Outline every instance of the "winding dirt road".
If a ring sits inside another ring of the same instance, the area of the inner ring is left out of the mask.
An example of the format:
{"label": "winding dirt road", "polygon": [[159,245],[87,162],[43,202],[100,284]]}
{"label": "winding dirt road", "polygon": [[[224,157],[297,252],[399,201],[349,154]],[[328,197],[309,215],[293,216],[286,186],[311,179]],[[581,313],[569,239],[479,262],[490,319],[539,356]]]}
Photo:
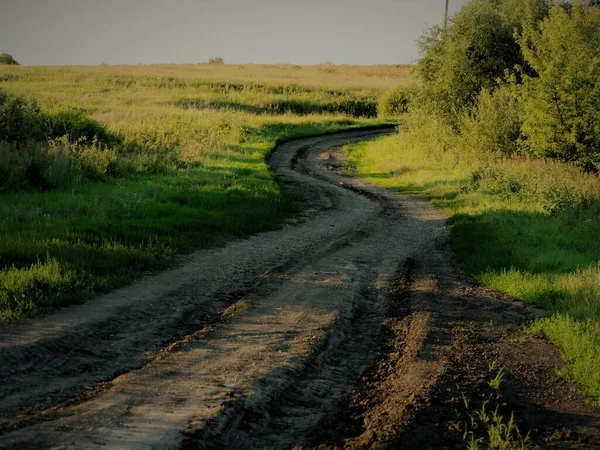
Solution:
{"label": "winding dirt road", "polygon": [[[561,363],[557,350],[543,338],[522,333],[522,326],[541,312],[479,286],[466,277],[449,250],[445,217],[426,202],[365,184],[344,174],[342,145],[391,133],[391,128],[348,132],[294,141],[280,145],[269,160],[272,168],[284,182],[306,194],[308,207],[296,223],[188,257],[178,269],[143,279],[131,286],[57,313],[0,330],[0,448],[215,448],[465,448],[463,438],[471,409],[497,405],[505,415],[513,414],[533,447],[600,448],[600,417],[573,387],[554,374]],[[493,390],[488,381],[494,367],[505,368],[503,388]]]}

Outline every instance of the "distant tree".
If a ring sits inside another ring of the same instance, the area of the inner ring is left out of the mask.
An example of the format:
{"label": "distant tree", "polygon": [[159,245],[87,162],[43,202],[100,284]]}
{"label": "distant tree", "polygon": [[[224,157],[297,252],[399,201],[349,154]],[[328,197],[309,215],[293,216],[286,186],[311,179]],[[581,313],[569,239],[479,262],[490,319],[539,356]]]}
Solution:
{"label": "distant tree", "polygon": [[214,58],[210,58],[208,61],[209,64],[225,64],[225,62],[223,58],[219,57],[212,57]]}
{"label": "distant tree", "polygon": [[6,53],[2,53],[1,55],[0,53],[0,65],[20,65],[12,56]]}

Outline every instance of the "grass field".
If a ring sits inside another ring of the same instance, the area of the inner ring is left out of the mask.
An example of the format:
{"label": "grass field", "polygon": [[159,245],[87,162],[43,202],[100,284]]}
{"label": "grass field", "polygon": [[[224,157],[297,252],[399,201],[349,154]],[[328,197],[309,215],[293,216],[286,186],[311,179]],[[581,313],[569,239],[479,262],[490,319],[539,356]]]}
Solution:
{"label": "grass field", "polygon": [[[95,126],[110,138],[107,143],[55,141],[50,144],[0,144],[0,208],[0,322],[11,321],[61,305],[78,302],[127,283],[146,272],[170,266],[178,254],[224,243],[229,239],[277,227],[299,208],[301,199],[279,185],[265,163],[265,157],[279,140],[380,122],[376,117],[377,98],[386,90],[410,80],[410,68],[399,66],[271,66],[202,64],[182,66],[0,67],[0,91],[36,101],[55,127],[67,111],[98,121]],[[43,182],[18,184],[31,175],[31,163],[41,153],[43,158],[37,169]]]}
{"label": "grass field", "polygon": [[[569,365],[563,375],[580,383],[596,404],[600,404],[600,243],[600,180],[594,175],[586,175],[577,169],[563,164],[544,160],[480,158],[455,151],[451,135],[440,133],[434,122],[392,137],[347,147],[350,167],[362,178],[396,191],[415,194],[428,200],[448,214],[453,246],[460,260],[479,281],[544,309],[550,313],[550,317],[535,324],[531,330],[545,332],[561,349]],[[443,146],[447,151],[438,151]]]}

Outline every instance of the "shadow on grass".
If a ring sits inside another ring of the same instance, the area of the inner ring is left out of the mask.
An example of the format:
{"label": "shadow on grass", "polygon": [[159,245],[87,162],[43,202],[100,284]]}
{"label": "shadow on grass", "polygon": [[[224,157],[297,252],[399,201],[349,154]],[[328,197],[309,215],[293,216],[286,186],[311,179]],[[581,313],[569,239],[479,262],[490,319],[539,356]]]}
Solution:
{"label": "shadow on grass", "polygon": [[308,100],[288,99],[283,98],[264,102],[261,106],[245,104],[229,100],[214,100],[208,101],[196,99],[186,99],[176,102],[176,106],[185,109],[205,109],[209,108],[242,111],[254,114],[282,115],[290,113],[297,115],[324,114],[343,114],[355,117],[363,117],[372,118],[377,116],[377,109],[375,99],[334,98],[332,101],[320,102]]}

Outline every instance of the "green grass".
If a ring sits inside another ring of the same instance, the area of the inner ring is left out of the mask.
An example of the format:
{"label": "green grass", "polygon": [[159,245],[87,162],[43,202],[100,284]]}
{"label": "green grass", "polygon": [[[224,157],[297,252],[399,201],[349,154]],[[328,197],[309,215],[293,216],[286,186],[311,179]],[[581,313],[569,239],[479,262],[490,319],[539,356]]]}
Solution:
{"label": "green grass", "polygon": [[432,124],[413,131],[410,127],[399,135],[371,142],[348,146],[349,164],[358,175],[366,180],[400,192],[416,194],[447,213],[451,227],[451,242],[459,259],[479,281],[551,312],[551,318],[535,323],[535,329],[546,333],[560,348],[569,364],[565,375],[580,383],[593,402],[600,405],[600,269],[600,181],[597,177],[585,175],[574,168],[542,160],[478,158],[452,150],[455,143]]}
{"label": "green grass", "polygon": [[[408,75],[406,67],[304,67],[200,65],[184,66],[33,68],[0,68],[0,90],[37,100],[47,117],[56,117],[75,108],[96,121],[115,140],[110,145],[110,171],[103,161],[105,149],[59,143],[60,151],[50,149],[43,160],[66,171],[61,181],[40,192],[36,187],[0,190],[0,323],[43,312],[55,307],[82,301],[130,282],[144,273],[175,265],[177,255],[201,248],[221,245],[231,239],[278,227],[301,208],[301,199],[278,183],[264,159],[280,140],[383,122],[369,116],[380,92],[406,81]],[[0,172],[14,170],[13,161],[28,163],[29,153],[39,148],[0,143]],[[77,162],[84,169],[103,163],[95,177],[67,176]],[[89,159],[83,165],[82,154]]]}

